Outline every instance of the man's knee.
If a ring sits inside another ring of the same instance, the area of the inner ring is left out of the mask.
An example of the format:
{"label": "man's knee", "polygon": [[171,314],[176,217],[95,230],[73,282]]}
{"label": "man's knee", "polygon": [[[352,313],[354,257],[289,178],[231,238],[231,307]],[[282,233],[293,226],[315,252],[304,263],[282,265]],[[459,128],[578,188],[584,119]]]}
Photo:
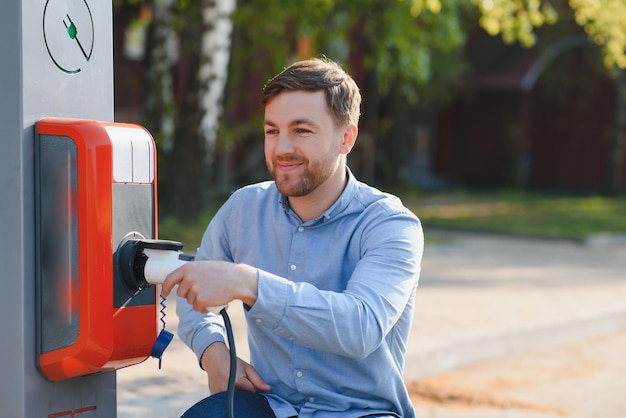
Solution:
{"label": "man's knee", "polygon": [[[276,418],[266,398],[262,395],[255,393],[244,391],[235,391],[234,398],[233,416],[236,418],[248,418],[253,416],[260,418]],[[210,396],[201,400],[195,404],[184,413],[180,418],[222,418],[226,417],[226,412],[227,392],[222,392]]]}

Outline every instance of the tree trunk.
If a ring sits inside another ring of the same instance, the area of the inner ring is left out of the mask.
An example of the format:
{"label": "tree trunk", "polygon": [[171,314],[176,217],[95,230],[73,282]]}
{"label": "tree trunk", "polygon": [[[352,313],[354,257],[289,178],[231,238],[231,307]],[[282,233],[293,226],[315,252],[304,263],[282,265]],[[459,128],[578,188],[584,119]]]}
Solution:
{"label": "tree trunk", "polygon": [[192,2],[180,11],[179,19],[183,24],[179,32],[179,42],[181,46],[181,58],[179,62],[179,79],[177,85],[178,99],[174,127],[174,141],[166,159],[162,162],[160,174],[164,177],[161,184],[160,205],[163,213],[189,223],[196,219],[206,207],[208,186],[211,182],[210,171],[218,121],[221,110],[221,102],[226,75],[230,49],[231,24],[230,17],[235,5],[235,1],[204,0],[200,2]]}
{"label": "tree trunk", "polygon": [[177,19],[184,23],[178,32],[180,49],[180,57],[177,68],[176,99],[176,109],[174,121],[174,136],[172,146],[163,159],[159,169],[160,182],[159,203],[161,213],[169,216],[173,216],[183,221],[190,221],[196,218],[203,208],[205,201],[199,185],[206,177],[203,165],[205,152],[204,141],[200,134],[200,122],[203,116],[199,105],[204,86],[200,84],[198,75],[200,66],[200,40],[204,31],[200,4],[190,3],[186,8],[177,10]]}
{"label": "tree trunk", "polygon": [[360,130],[357,142],[357,147],[353,150],[354,158],[349,159],[349,165],[359,179],[367,183],[372,183],[375,178],[376,150],[377,139],[379,128],[379,96],[378,92],[376,74],[371,71],[367,77],[367,83],[366,87],[367,95],[363,98],[361,122],[362,129]]}
{"label": "tree trunk", "polygon": [[382,183],[388,186],[395,185],[408,184],[410,177],[410,160],[413,156],[411,147],[409,143],[413,129],[410,125],[410,106],[405,99],[401,91],[397,88],[392,87],[390,93],[385,99],[385,110],[381,109],[380,117],[392,121],[390,126],[382,132],[380,132],[380,144],[377,151],[384,156],[378,164],[380,171]]}
{"label": "tree trunk", "polygon": [[160,159],[166,158],[172,147],[173,139],[174,111],[175,106],[173,90],[172,67],[177,60],[176,35],[173,29],[174,17],[172,7],[173,0],[154,1],[151,6],[152,18],[147,32],[146,39],[144,63],[144,94],[142,118],[143,125],[150,131],[156,142]]}
{"label": "tree trunk", "polygon": [[[200,127],[201,131],[206,143],[206,157],[204,162],[209,168],[216,162],[216,139],[219,121],[223,108],[223,94],[228,74],[228,65],[230,58],[232,33],[233,25],[231,18],[236,6],[236,0],[204,0],[203,18],[205,29],[202,39],[200,67],[199,72],[200,84],[207,86],[200,98],[200,106],[204,113]],[[218,184],[217,179],[212,179],[205,184]],[[214,175],[219,175],[220,170],[211,170]]]}

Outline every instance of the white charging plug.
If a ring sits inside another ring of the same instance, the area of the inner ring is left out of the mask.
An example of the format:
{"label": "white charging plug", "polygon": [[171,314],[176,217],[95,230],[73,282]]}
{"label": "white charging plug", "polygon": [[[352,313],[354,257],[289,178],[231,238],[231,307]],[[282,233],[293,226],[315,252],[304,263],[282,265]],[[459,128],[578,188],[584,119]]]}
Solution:
{"label": "white charging plug", "polygon": [[[179,251],[164,250],[148,248],[144,248],[143,252],[147,257],[144,268],[144,276],[146,281],[151,284],[162,284],[170,273],[189,262],[185,255]],[[211,312],[219,315],[222,310],[228,307],[228,305],[216,307],[208,307],[206,312]]]}

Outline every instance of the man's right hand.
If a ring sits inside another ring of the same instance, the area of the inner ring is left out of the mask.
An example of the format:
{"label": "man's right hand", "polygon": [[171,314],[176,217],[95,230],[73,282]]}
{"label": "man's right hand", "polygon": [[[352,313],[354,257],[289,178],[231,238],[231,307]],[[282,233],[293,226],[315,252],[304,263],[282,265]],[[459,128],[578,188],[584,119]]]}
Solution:
{"label": "man's right hand", "polygon": [[[202,368],[207,372],[209,393],[213,394],[226,391],[228,387],[228,383],[230,368],[230,353],[228,348],[223,342],[217,342],[210,345],[203,353],[200,361]],[[235,384],[235,388],[251,392],[266,392],[272,389],[258,373],[254,367],[237,357],[237,370]]]}

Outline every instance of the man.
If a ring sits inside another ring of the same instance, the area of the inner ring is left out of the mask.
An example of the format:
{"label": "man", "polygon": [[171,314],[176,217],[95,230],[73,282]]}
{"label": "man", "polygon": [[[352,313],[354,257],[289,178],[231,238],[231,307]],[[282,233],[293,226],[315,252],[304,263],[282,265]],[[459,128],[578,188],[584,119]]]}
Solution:
{"label": "man", "polygon": [[229,354],[220,317],[206,312],[208,307],[225,305],[237,299],[244,303],[250,351],[250,365],[238,358],[235,405],[236,416],[259,417],[415,417],[402,377],[407,338],[410,330],[423,249],[423,233],[418,219],[395,198],[357,181],[346,165],[346,158],[357,138],[361,96],[354,80],[332,61],[314,59],[295,63],[268,82],[263,95],[266,164],[274,180],[244,187],[233,194],[209,224],[195,260],[168,275],[162,290],[164,297],[178,284],[179,337],[195,352],[207,374],[211,396],[191,408],[206,417],[223,416],[224,392],[228,384]]}

